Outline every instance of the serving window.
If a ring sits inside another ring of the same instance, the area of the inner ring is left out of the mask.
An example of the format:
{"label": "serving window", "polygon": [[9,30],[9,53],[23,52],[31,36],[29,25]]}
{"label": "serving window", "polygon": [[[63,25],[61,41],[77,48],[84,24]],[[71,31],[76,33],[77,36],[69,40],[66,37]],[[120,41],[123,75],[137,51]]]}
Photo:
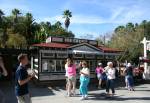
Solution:
{"label": "serving window", "polygon": [[96,66],[96,61],[94,60],[89,60],[87,61],[88,65],[88,66],[90,70],[91,71],[95,71],[97,64]]}
{"label": "serving window", "polygon": [[64,72],[65,70],[65,61],[63,60],[56,60],[56,72]]}
{"label": "serving window", "polygon": [[52,60],[46,59],[42,59],[42,64],[41,71],[44,72],[65,72],[65,61],[63,60]]}

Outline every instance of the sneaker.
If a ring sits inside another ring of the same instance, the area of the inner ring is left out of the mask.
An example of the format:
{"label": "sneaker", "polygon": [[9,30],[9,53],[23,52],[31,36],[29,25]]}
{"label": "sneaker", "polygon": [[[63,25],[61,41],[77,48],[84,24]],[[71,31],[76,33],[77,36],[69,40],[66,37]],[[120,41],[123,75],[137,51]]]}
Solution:
{"label": "sneaker", "polygon": [[77,94],[74,92],[72,92],[72,95],[75,96]]}
{"label": "sneaker", "polygon": [[68,94],[68,97],[71,97],[71,94]]}
{"label": "sneaker", "polygon": [[84,99],[88,99],[88,95],[83,96],[86,98]]}
{"label": "sneaker", "polygon": [[68,92],[67,93],[66,91],[65,96],[68,96]]}
{"label": "sneaker", "polygon": [[85,97],[83,95],[80,100],[85,100]]}
{"label": "sneaker", "polygon": [[109,95],[111,96],[112,97],[116,94],[113,93]]}
{"label": "sneaker", "polygon": [[101,89],[101,86],[98,86],[98,89]]}

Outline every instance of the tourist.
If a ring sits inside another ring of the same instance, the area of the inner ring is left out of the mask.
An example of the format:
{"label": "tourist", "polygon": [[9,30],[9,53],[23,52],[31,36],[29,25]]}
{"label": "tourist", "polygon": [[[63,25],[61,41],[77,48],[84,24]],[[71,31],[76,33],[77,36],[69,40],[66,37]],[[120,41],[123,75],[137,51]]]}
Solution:
{"label": "tourist", "polygon": [[18,102],[19,103],[31,103],[31,99],[29,93],[28,87],[28,83],[31,79],[32,78],[33,78],[35,74],[33,73],[28,74],[26,66],[28,63],[28,58],[26,54],[20,54],[18,57],[18,59],[20,63],[20,64],[17,69],[16,71],[16,75],[15,78],[16,76],[15,85],[15,92]]}
{"label": "tourist", "polygon": [[65,68],[65,72],[66,70],[65,74],[66,82],[66,87],[65,85],[66,88],[66,92],[68,89],[68,79],[67,66],[67,61],[66,59]]}
{"label": "tourist", "polygon": [[126,76],[126,81],[128,88],[129,91],[134,91],[133,85],[134,86],[133,73],[133,69],[131,63],[129,63],[128,62],[127,67],[125,70],[125,76],[126,74],[125,78]]}
{"label": "tourist", "polygon": [[87,63],[88,62],[84,61],[82,63],[82,68],[80,72],[80,89],[79,87],[80,93],[82,96],[81,100],[89,99],[88,98],[88,86],[90,79],[90,71],[88,67],[87,68]]}
{"label": "tourist", "polygon": [[102,63],[98,63],[98,65],[96,69],[96,72],[98,80],[99,80],[98,85],[98,89],[102,88],[101,87],[102,82],[103,78],[103,74],[104,68],[102,67]]}
{"label": "tourist", "polygon": [[[113,68],[113,63],[112,62],[108,62],[107,65],[107,67],[105,71],[107,76],[106,87],[107,96],[113,96],[115,93],[115,86],[114,88],[115,82],[115,80],[116,76],[115,78],[116,70],[117,69]],[[109,93],[109,89],[111,89],[112,93],[112,94]]]}
{"label": "tourist", "polygon": [[[73,59],[72,61],[69,57],[67,60],[67,62],[65,66],[66,70],[67,82],[66,87],[68,91],[67,92],[68,96],[70,97],[72,94],[72,92],[74,96],[75,95],[76,83],[76,66],[77,65],[73,64]],[[71,93],[71,88],[73,90]]]}
{"label": "tourist", "polygon": [[[0,70],[1,68],[0,74],[0,78],[3,74],[3,76],[7,76],[8,74],[6,69],[4,65],[4,63],[2,57],[0,57]],[[5,99],[6,101],[4,94],[1,90],[0,88],[0,103],[5,103],[6,102]]]}
{"label": "tourist", "polygon": [[128,89],[128,83],[126,70],[127,69],[127,65],[125,65],[125,67],[123,71],[123,75],[125,76],[124,80],[125,78],[125,88]]}

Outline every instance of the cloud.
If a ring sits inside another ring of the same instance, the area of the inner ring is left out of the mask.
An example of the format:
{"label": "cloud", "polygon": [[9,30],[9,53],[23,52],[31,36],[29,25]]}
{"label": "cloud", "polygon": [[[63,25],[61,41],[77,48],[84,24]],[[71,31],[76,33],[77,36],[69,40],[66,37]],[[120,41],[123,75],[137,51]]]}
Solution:
{"label": "cloud", "polygon": [[83,30],[76,33],[76,38],[88,39],[92,39],[91,40],[96,38],[99,34],[97,32],[89,31],[84,30],[86,31]]}
{"label": "cloud", "polygon": [[15,8],[19,9],[20,10],[22,11],[20,12],[31,12],[31,11],[28,7],[28,6],[24,4],[19,2],[15,2],[14,0],[14,2],[7,0],[6,1],[4,0],[2,1],[1,1],[0,5],[0,9],[2,9],[5,13],[7,15]]}
{"label": "cloud", "polygon": [[146,11],[143,10],[138,8],[132,7],[134,8],[123,8],[119,9],[114,12],[112,12],[112,16],[110,17],[110,21],[108,22],[112,23],[121,24],[125,24],[129,22],[134,22],[132,23],[139,22],[140,22],[145,18],[143,17]]}
{"label": "cloud", "polygon": [[[100,17],[96,16],[81,15],[73,15],[73,16],[70,21],[71,21],[72,24],[99,24],[107,22],[106,21]],[[66,19],[62,18],[62,16],[56,16],[52,17],[47,17],[42,20],[47,21],[55,22],[58,21],[64,22],[64,20]]]}
{"label": "cloud", "polygon": [[[102,24],[106,23],[115,24],[125,24],[129,22],[133,22],[133,23],[137,22],[138,23],[145,19],[149,19],[150,15],[148,12],[150,11],[149,5],[148,5],[150,2],[145,0],[129,0],[123,1],[125,0],[120,1],[116,0],[76,0],[71,1],[73,2],[69,1],[67,2],[65,7],[70,7],[70,8],[75,10],[75,6],[73,5],[76,5],[75,1],[81,5],[87,5],[85,6],[92,9],[88,11],[94,10],[95,9],[97,12],[98,10],[100,11],[96,13],[98,14],[91,15],[84,12],[80,15],[76,14],[77,15],[73,15],[72,22],[72,23],[79,24]],[[110,13],[107,16],[107,18],[102,16],[104,12]],[[62,20],[59,16],[55,16],[57,17],[57,20]],[[101,8],[103,8],[103,12],[101,12]],[[92,8],[94,7],[94,9]]]}
{"label": "cloud", "polygon": [[[71,19],[71,23],[74,24],[107,24],[105,23],[114,24],[125,24],[129,22],[138,23],[145,19],[149,19],[150,15],[148,12],[150,11],[150,8],[144,3],[140,0],[137,1],[139,2],[131,1],[122,2],[114,0],[116,2],[112,2],[108,3],[108,0],[107,0],[103,2],[99,2],[99,0],[93,0],[92,3],[95,6],[97,6],[97,9],[102,8],[104,8],[104,11],[102,12],[97,12],[97,14],[88,14],[83,12],[82,14],[73,14],[73,17]],[[50,17],[46,17],[45,16],[44,21],[50,21],[54,22],[59,21],[64,22],[64,18],[63,20],[62,16],[56,15],[57,16]],[[90,1],[84,0],[79,2],[85,4],[89,4],[92,2]],[[102,16],[103,12],[108,12],[109,10],[109,15],[106,17]],[[69,3],[66,4],[69,6],[73,5],[69,2]],[[142,6],[145,5],[145,7]],[[100,0],[102,1],[104,0]]]}
{"label": "cloud", "polygon": [[[121,8],[115,11],[112,11],[111,16],[108,18],[104,18],[100,16],[90,15],[91,16],[87,15],[73,15],[73,17],[71,19],[71,23],[74,24],[103,24],[107,23],[114,24],[125,24],[129,22],[141,22],[144,14],[147,12],[145,11],[144,11],[141,9],[142,10],[138,9],[133,9],[135,8],[131,9]],[[55,22],[57,21],[64,22],[64,18],[61,17],[63,16],[55,16],[51,17],[47,17],[42,20],[46,21]]]}

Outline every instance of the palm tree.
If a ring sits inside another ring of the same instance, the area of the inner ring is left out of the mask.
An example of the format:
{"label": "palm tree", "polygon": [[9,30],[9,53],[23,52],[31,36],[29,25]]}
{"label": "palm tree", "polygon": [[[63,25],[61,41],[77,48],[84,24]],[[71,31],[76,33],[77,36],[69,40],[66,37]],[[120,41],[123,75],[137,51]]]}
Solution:
{"label": "palm tree", "polygon": [[51,29],[51,23],[47,21],[46,24],[47,28],[50,29]]}
{"label": "palm tree", "polygon": [[58,21],[54,24],[58,30],[58,28],[61,28],[62,23],[59,21]]}
{"label": "palm tree", "polygon": [[63,18],[65,18],[65,24],[64,22],[66,30],[68,30],[68,28],[70,24],[70,19],[72,16],[72,12],[68,11],[70,10],[65,10],[63,13]]}
{"label": "palm tree", "polygon": [[0,26],[2,23],[2,17],[4,14],[2,10],[0,8]]}
{"label": "palm tree", "polygon": [[34,20],[32,14],[30,13],[26,13],[25,20],[24,25],[25,23],[25,32],[26,30],[25,36],[28,44],[31,44],[33,41],[34,36],[33,33],[34,30],[33,29]]}
{"label": "palm tree", "polygon": [[12,10],[12,14],[14,15],[14,23],[17,23],[18,21],[18,15],[20,15],[22,13],[17,9],[16,8]]}
{"label": "palm tree", "polygon": [[5,17],[4,16],[2,23],[2,29],[1,42],[3,43],[1,43],[3,47],[6,47],[6,42],[8,38],[8,35],[7,30],[10,26],[11,25],[9,19]]}

